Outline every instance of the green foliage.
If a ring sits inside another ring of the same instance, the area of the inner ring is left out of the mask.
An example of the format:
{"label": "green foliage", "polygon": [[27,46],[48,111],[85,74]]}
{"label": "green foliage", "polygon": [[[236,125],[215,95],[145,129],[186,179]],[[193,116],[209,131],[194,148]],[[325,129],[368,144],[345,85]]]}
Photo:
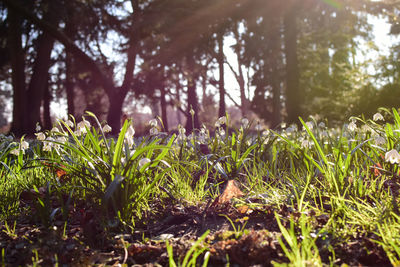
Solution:
{"label": "green foliage", "polygon": [[[328,255],[330,263],[334,263],[336,250],[357,236],[367,236],[386,253],[388,261],[396,265],[400,258],[397,232],[399,227],[399,199],[395,184],[399,175],[400,153],[400,115],[396,109],[380,109],[371,120],[352,116],[349,123],[341,128],[327,128],[324,121],[300,119],[302,130],[292,125],[279,131],[258,131],[250,134],[248,121],[244,120],[242,127],[227,134],[230,120],[220,119],[215,136],[210,136],[204,128],[187,137],[182,130],[178,137],[158,135],[137,139],[133,137],[134,132],[130,121],[126,122],[117,138],[107,137],[106,126],[97,121],[94,127],[85,122],[60,121],[57,129],[36,136],[41,140],[30,140],[28,146],[23,139],[15,143],[5,138],[1,145],[10,151],[2,159],[2,172],[8,176],[0,186],[2,206],[2,219],[13,220],[17,210],[22,207],[36,211],[35,222],[48,228],[59,220],[66,226],[77,202],[85,200],[85,209],[91,209],[96,213],[95,218],[106,229],[115,230],[117,226],[131,232],[139,221],[147,219],[153,205],[164,206],[173,203],[183,205],[198,205],[207,212],[213,212],[225,182],[232,179],[236,180],[245,196],[231,201],[231,209],[239,203],[259,212],[275,213],[275,218],[281,237],[278,241],[286,258],[275,259],[274,265],[282,265],[285,261],[292,265],[320,265],[323,260],[319,255]],[[213,256],[206,252],[210,244],[203,243],[206,237],[202,236],[185,256],[177,260],[177,255],[173,255],[172,246],[167,244],[170,265],[195,266],[200,255],[204,255],[203,263]],[[250,234],[245,227],[251,226],[251,214],[233,220],[230,214],[225,216],[233,227],[235,238],[238,242]],[[29,208],[21,202],[26,191],[31,192],[34,200]],[[11,237],[16,234],[11,224],[4,224],[5,234]]]}

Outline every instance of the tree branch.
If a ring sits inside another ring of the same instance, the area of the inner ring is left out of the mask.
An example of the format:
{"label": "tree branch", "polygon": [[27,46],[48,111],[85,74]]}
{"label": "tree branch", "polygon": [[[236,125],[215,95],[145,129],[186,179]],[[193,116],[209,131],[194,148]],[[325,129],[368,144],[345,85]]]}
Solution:
{"label": "tree branch", "polygon": [[39,18],[24,7],[18,4],[18,2],[13,0],[0,0],[8,7],[16,11],[22,15],[27,19],[44,31],[48,32],[51,36],[61,43],[78,59],[92,72],[101,83],[105,90],[107,94],[111,94],[115,88],[112,79],[103,72],[95,61],[83,51],[70,39],[62,32],[54,26]]}

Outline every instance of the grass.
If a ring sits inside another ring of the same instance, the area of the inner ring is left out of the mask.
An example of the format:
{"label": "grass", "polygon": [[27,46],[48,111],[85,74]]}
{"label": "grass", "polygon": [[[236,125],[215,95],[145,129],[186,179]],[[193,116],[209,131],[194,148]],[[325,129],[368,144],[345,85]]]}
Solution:
{"label": "grass", "polygon": [[[325,123],[312,118],[306,122],[301,119],[302,129],[292,126],[274,130],[250,130],[251,126],[248,122],[235,131],[229,131],[229,119],[219,119],[214,137],[203,127],[187,137],[181,128],[178,136],[158,134],[156,122],[152,121],[153,135],[140,139],[134,137],[134,130],[130,121],[126,121],[117,137],[109,137],[104,123],[100,123],[93,113],[87,113],[83,121],[77,123],[73,117],[66,121],[59,121],[54,129],[37,135],[39,140],[30,140],[28,148],[25,138],[17,141],[0,135],[0,217],[1,239],[9,241],[0,243],[3,264],[111,264],[158,263],[173,266],[236,264],[297,265],[396,265],[400,264],[399,164],[400,156],[388,151],[400,149],[400,117],[396,109],[379,111],[387,120],[367,120],[363,118],[351,118],[350,123],[340,128],[326,128]],[[217,202],[229,180],[234,180],[243,194],[224,203]],[[232,235],[220,234],[230,229],[234,230]],[[118,251],[117,255],[110,256],[107,251]],[[96,258],[87,255],[87,247]],[[18,252],[27,255],[18,259]],[[84,253],[86,261],[78,260]],[[166,233],[169,237],[158,242]]]}

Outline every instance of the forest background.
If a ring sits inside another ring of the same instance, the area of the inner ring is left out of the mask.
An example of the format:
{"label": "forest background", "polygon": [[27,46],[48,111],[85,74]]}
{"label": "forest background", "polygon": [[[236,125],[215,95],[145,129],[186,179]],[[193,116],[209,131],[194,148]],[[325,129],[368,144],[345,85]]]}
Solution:
{"label": "forest background", "polygon": [[[379,107],[399,107],[400,93],[400,41],[397,37],[400,32],[400,2],[392,0],[382,1],[356,0],[129,0],[0,0],[0,127],[18,136],[34,134],[37,123],[49,130],[58,113],[70,114],[79,119],[87,109],[110,124],[114,132],[118,132],[123,118],[131,117],[138,132],[144,132],[144,122],[156,116],[162,118],[164,130],[176,129],[178,123],[183,124],[188,132],[202,124],[210,126],[228,111],[234,121],[246,117],[273,128],[282,123],[298,123],[298,116],[318,115],[333,125],[344,122],[352,115],[372,116]],[[387,35],[392,36],[386,50],[379,46],[373,32],[373,23],[389,23]]]}

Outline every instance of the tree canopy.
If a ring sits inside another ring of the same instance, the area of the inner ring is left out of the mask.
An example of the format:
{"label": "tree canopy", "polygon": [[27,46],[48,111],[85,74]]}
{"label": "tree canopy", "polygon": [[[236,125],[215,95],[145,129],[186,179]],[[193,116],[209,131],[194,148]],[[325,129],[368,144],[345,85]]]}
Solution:
{"label": "tree canopy", "polygon": [[[276,127],[282,122],[299,123],[298,117],[318,114],[333,123],[342,121],[353,115],[371,116],[379,106],[397,107],[399,92],[399,43],[393,43],[388,53],[382,53],[374,43],[371,21],[374,17],[391,24],[391,36],[400,34],[398,18],[400,4],[394,1],[340,0],[292,0],[288,1],[268,0],[212,0],[122,0],[118,1],[100,0],[34,0],[0,0],[0,74],[1,80],[0,101],[12,101],[12,120],[11,131],[16,135],[33,134],[37,123],[50,129],[52,121],[50,103],[63,98],[68,114],[79,117],[86,108],[107,121],[115,131],[119,131],[121,122],[128,107],[132,109],[144,103],[152,108],[153,114],[161,116],[166,131],[173,116],[187,119],[178,121],[186,126],[187,132],[223,115],[228,110],[227,99],[240,109],[241,116],[250,118],[253,114],[271,127]],[[373,61],[362,56],[372,52],[377,55]],[[4,118],[5,107],[1,104],[0,112]],[[236,89],[240,98],[231,97]],[[207,114],[204,109],[214,110],[214,114]],[[227,41],[235,45],[226,48]],[[233,76],[235,81],[226,79]]]}

